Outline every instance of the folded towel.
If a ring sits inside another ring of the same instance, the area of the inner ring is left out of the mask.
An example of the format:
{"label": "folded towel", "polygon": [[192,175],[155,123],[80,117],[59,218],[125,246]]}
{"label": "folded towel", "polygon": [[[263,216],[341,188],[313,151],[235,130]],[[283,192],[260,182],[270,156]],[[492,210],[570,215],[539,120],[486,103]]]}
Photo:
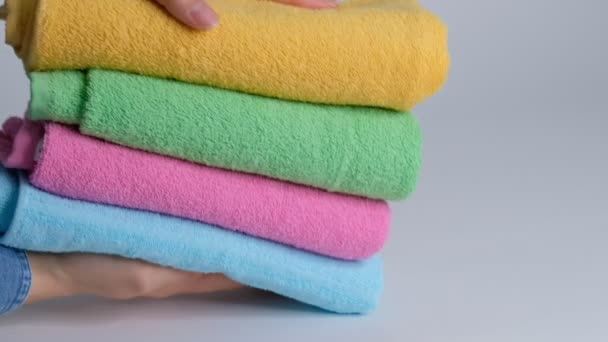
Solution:
{"label": "folded towel", "polygon": [[449,63],[446,28],[438,18],[418,5],[417,0],[362,0],[342,5],[336,10],[315,11],[291,7],[266,1],[242,0],[208,0],[221,17],[222,24],[211,32],[194,32],[171,18],[150,0],[7,0],[8,12],[6,33],[8,42],[26,62],[27,67],[33,71],[98,68],[119,70],[175,79],[275,97],[312,102],[386,107],[401,110],[409,109],[438,90],[446,79]]}
{"label": "folded towel", "polygon": [[[342,313],[366,313],[376,306],[383,287],[382,263],[379,256],[363,261],[344,261],[320,256],[275,243],[188,220],[147,212],[67,199],[41,191],[31,186],[22,175],[18,176],[0,167],[0,199],[8,203],[17,202],[16,208],[9,218],[10,224],[4,235],[0,237],[0,244],[21,249],[44,252],[80,252],[109,254],[145,260],[154,263],[190,271],[208,273],[222,273],[239,282],[256,288],[265,289],[331,311]],[[13,193],[18,188],[17,200],[5,195]],[[6,207],[0,202],[0,208]]]}
{"label": "folded towel", "polygon": [[421,137],[419,126],[413,116],[375,108],[320,105],[279,100],[203,86],[117,72],[95,70],[87,73],[73,72],[32,73],[32,98],[29,115],[32,120],[51,120],[80,126],[81,132],[127,146],[221,168],[257,174],[332,191],[382,199],[402,199],[414,189],[420,165]]}
{"label": "folded towel", "polygon": [[[23,167],[17,165],[12,167],[32,170],[30,180],[33,185],[48,192],[72,198],[167,214],[209,223],[325,255],[345,259],[366,259],[379,252],[386,240],[390,221],[390,210],[386,202],[332,193],[258,176],[207,167],[123,147],[81,135],[70,128],[55,124],[46,124],[46,134],[39,124],[11,117],[4,128],[17,133],[11,136],[10,153],[1,161],[18,159],[24,160]],[[38,162],[34,163],[34,147],[28,150],[29,156],[22,156],[24,149],[18,144],[32,141],[41,143],[37,156]]]}

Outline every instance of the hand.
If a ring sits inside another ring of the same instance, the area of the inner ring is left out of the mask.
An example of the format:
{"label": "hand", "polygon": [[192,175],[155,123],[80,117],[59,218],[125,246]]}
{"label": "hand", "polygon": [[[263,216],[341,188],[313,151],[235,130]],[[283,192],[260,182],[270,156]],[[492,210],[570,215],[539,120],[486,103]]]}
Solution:
{"label": "hand", "polygon": [[[153,0],[167,9],[172,15],[183,23],[193,28],[207,30],[214,28],[219,24],[219,19],[215,11],[203,0]],[[312,9],[324,9],[337,7],[337,0],[272,0],[272,1],[289,5]],[[262,0],[250,0],[253,1],[264,1]]]}
{"label": "hand", "polygon": [[235,289],[243,286],[221,275],[193,273],[163,267],[146,263],[142,261],[126,259],[111,256],[87,254],[72,254],[58,255],[29,253],[30,264],[32,272],[32,286],[26,303],[31,303],[52,298],[83,295],[94,295],[114,299],[125,300],[139,297],[162,298],[178,295],[207,293],[211,292]]}

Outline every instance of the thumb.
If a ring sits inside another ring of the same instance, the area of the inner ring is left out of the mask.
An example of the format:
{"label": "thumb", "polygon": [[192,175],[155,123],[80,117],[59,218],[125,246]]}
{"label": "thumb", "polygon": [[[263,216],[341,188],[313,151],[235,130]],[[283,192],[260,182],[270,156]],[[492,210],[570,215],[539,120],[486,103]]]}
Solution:
{"label": "thumb", "polygon": [[338,7],[338,0],[271,0],[275,2],[293,6],[311,9],[332,9]]}
{"label": "thumb", "polygon": [[214,28],[219,24],[219,18],[213,9],[203,0],[155,0],[161,5],[166,8],[167,11],[183,23],[193,28],[207,30]]}

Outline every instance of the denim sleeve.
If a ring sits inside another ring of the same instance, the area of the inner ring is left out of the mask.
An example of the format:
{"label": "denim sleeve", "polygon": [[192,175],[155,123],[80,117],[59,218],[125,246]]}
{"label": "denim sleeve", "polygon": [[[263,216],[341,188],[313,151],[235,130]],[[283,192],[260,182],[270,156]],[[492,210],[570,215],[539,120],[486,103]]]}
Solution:
{"label": "denim sleeve", "polygon": [[31,271],[28,257],[24,251],[14,249],[2,246],[0,246],[0,315],[7,313],[16,309],[23,305],[29,293],[31,285]]}

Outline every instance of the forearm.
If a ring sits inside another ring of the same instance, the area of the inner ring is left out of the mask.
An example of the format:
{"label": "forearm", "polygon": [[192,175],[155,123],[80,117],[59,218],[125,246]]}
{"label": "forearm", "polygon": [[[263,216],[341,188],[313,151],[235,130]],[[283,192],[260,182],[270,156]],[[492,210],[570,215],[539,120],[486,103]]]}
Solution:
{"label": "forearm", "polygon": [[198,294],[236,289],[243,286],[222,275],[193,273],[167,268],[137,260],[125,259],[113,256],[88,254],[47,254],[31,253],[0,246],[0,315],[16,309],[25,304],[62,297],[81,295],[93,295],[116,299],[127,299],[140,297],[163,298],[182,294]]}

